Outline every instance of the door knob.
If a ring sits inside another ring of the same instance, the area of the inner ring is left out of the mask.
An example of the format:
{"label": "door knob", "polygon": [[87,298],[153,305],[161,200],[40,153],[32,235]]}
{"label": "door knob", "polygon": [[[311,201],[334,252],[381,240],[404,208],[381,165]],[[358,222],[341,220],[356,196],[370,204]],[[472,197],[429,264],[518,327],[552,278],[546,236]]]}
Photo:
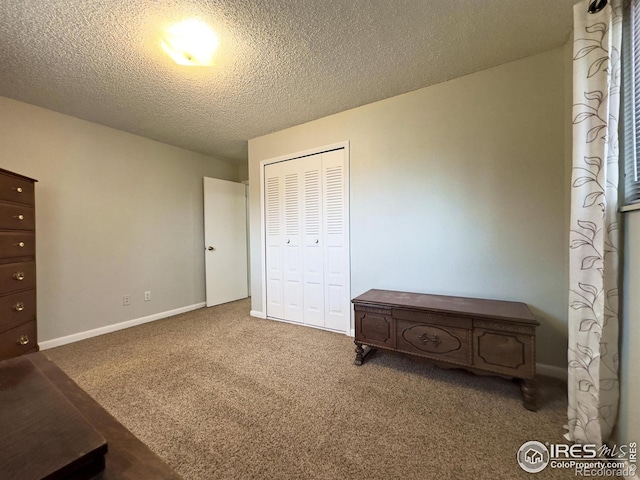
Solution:
{"label": "door knob", "polygon": [[208,246],[207,249],[207,250],[212,251],[216,249],[212,246]]}

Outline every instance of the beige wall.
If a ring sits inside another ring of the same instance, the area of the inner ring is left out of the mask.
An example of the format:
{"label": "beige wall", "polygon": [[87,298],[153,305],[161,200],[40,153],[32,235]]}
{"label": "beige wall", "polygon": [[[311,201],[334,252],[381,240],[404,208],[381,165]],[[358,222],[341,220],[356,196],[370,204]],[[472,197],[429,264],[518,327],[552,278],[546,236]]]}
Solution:
{"label": "beige wall", "polygon": [[[238,166],[226,162],[5,98],[0,96],[0,167],[38,179],[36,187],[38,307],[39,340],[43,341],[204,302],[204,266],[202,177],[208,176],[238,181]],[[132,306],[122,307],[122,296],[131,294]],[[144,302],[142,293],[147,290],[152,291],[152,301]]]}
{"label": "beige wall", "polygon": [[248,165],[246,164],[240,164],[238,168],[238,180],[241,181],[247,181],[249,178],[248,169]]}
{"label": "beige wall", "polygon": [[527,302],[542,324],[539,330],[538,350],[540,362],[557,366],[566,366],[567,308],[566,156],[565,147],[565,47],[324,118],[249,141],[250,204],[253,310],[262,312],[259,183],[259,162],[268,159],[346,140],[350,142],[351,239],[352,297],[372,288],[381,288],[522,301]]}
{"label": "beige wall", "polygon": [[640,442],[640,376],[637,371],[640,364],[640,294],[640,230],[640,211],[635,211],[624,214],[625,226],[625,245],[624,276],[622,293],[623,301],[623,308],[622,323],[620,332],[621,340],[620,365],[621,395],[619,416],[617,430],[617,439],[618,443]]}

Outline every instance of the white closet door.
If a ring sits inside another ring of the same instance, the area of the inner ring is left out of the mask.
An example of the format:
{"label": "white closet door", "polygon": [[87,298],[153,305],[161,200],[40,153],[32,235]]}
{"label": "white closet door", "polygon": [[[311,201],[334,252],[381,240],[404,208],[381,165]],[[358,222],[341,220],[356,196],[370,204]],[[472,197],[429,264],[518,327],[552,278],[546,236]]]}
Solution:
{"label": "white closet door", "polygon": [[284,284],[283,261],[284,221],[283,220],[284,207],[282,199],[284,187],[281,176],[282,168],[281,164],[266,165],[264,170],[265,174],[264,180],[265,190],[265,229],[266,237],[265,241],[266,279],[266,297],[267,316],[284,319]]}
{"label": "white closet door", "polygon": [[348,333],[350,326],[348,238],[347,183],[345,149],[339,149],[264,166],[265,219],[266,245],[265,243],[267,316]]}
{"label": "white closet door", "polygon": [[323,255],[324,241],[322,233],[322,154],[317,154],[303,159],[304,192],[303,199],[303,243],[304,323],[319,327],[324,327],[324,266]]}
{"label": "white closet door", "polygon": [[344,331],[350,326],[350,304],[348,296],[349,288],[348,282],[349,276],[347,232],[347,213],[345,208],[346,184],[346,177],[344,155],[344,149],[322,153],[323,221],[324,253],[324,294],[325,300],[324,327],[330,329]]}
{"label": "white closet door", "polygon": [[287,162],[283,162],[284,200],[284,226],[285,234],[283,270],[284,278],[284,319],[295,322],[303,322],[303,277],[302,254],[302,210],[301,159]]}

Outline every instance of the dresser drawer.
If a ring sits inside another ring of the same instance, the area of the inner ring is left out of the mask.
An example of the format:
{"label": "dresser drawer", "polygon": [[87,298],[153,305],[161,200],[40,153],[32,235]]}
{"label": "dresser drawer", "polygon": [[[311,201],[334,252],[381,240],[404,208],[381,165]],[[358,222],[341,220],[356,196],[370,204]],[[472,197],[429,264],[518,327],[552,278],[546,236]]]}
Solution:
{"label": "dresser drawer", "polygon": [[472,360],[471,339],[471,330],[453,327],[414,322],[403,320],[396,320],[397,329],[396,340],[398,350],[432,358],[452,361],[466,365],[470,365]]}
{"label": "dresser drawer", "polygon": [[36,338],[36,321],[31,321],[11,329],[0,334],[0,359],[3,359],[17,356],[28,352],[36,348],[37,343]]}
{"label": "dresser drawer", "polygon": [[36,280],[36,268],[34,260],[27,262],[22,262],[0,265],[0,294],[35,288]]}
{"label": "dresser drawer", "polygon": [[23,206],[4,203],[0,203],[0,229],[33,230],[35,229],[35,209],[31,206]]}
{"label": "dresser drawer", "polygon": [[4,331],[32,320],[36,319],[36,291],[34,289],[26,291],[20,292],[0,297],[0,332]]}
{"label": "dresser drawer", "polygon": [[11,257],[16,257],[31,256],[35,255],[35,236],[34,232],[28,232],[0,232],[0,256],[4,258]]}
{"label": "dresser drawer", "polygon": [[34,190],[34,183],[30,181],[14,177],[14,176],[4,174],[0,174],[0,199],[23,204],[34,205],[35,201]]}

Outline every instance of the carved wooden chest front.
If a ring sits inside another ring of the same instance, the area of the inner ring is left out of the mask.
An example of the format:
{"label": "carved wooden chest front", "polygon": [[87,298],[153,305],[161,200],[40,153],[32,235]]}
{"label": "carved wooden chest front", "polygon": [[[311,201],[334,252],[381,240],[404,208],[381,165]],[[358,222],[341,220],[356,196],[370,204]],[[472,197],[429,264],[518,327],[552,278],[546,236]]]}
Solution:
{"label": "carved wooden chest front", "polygon": [[356,364],[361,365],[367,353],[376,348],[388,349],[428,358],[444,367],[463,368],[474,372],[520,379],[525,409],[535,410],[535,326],[540,325],[524,303],[422,294],[381,290],[371,290],[353,300],[355,315]]}

